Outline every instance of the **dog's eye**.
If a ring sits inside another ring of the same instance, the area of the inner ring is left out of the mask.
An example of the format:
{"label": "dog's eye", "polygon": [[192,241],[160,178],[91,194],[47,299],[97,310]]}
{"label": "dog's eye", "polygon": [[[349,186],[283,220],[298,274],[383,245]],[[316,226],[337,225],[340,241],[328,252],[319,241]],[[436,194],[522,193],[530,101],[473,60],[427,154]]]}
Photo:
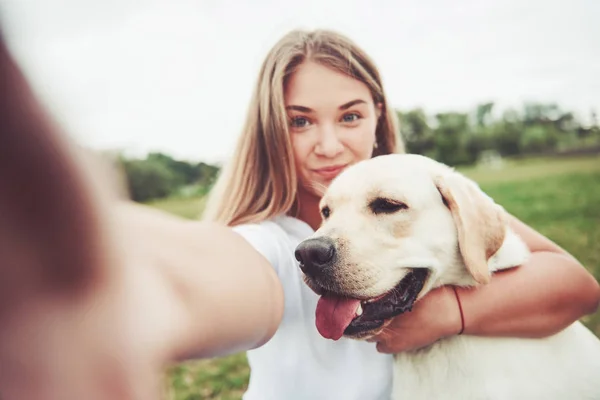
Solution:
{"label": "dog's eye", "polygon": [[323,217],[325,219],[329,217],[331,212],[329,207],[327,206],[326,206],[321,209],[321,213]]}
{"label": "dog's eye", "polygon": [[406,204],[399,201],[382,198],[377,198],[371,202],[369,206],[373,213],[378,214],[389,214],[394,213],[401,210],[408,209],[408,207]]}

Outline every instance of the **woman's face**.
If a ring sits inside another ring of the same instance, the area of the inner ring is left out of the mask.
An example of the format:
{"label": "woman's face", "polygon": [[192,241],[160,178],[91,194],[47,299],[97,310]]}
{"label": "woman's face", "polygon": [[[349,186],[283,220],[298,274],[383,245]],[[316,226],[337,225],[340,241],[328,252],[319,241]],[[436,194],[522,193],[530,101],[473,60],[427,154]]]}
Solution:
{"label": "woman's face", "polygon": [[285,89],[285,102],[295,159],[296,168],[298,172],[301,186],[313,194],[319,195],[344,168],[359,161],[370,158],[374,148],[376,128],[380,109],[374,102],[368,87],[362,82],[351,78],[332,69],[313,62],[306,62],[291,76]]}

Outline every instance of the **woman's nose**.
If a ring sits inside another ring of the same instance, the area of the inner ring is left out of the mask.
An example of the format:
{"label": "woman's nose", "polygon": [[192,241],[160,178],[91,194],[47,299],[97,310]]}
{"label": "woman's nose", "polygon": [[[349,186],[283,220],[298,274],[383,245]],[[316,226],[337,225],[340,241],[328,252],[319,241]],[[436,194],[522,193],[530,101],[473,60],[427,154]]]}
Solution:
{"label": "woman's nose", "polygon": [[322,156],[330,158],[336,156],[343,151],[344,146],[340,140],[335,126],[328,125],[324,125],[319,133],[319,140],[315,147],[315,153]]}

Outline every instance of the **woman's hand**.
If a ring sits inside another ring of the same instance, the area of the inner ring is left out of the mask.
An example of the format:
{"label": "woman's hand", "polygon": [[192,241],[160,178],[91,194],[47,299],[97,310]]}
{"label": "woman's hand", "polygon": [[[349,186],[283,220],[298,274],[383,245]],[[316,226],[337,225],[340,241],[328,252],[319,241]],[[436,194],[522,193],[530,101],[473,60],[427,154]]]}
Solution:
{"label": "woman's hand", "polygon": [[0,36],[0,160],[0,336],[0,395],[1,399],[95,400],[148,399],[159,398],[162,368],[179,336],[177,330],[183,329],[181,308],[169,288],[168,280],[159,276],[158,259],[144,258],[129,221],[116,213],[117,191],[105,171],[59,132],[41,107]]}
{"label": "woman's hand", "polygon": [[10,311],[2,314],[0,339],[0,399],[61,400],[88,399],[92,400],[159,399],[163,377],[174,327],[180,327],[178,309],[159,278],[151,275],[148,268],[139,268],[138,273],[130,269],[127,274],[112,277],[87,292],[75,295],[64,292],[60,294],[31,296]]}
{"label": "woman's hand", "polygon": [[462,327],[460,311],[453,289],[449,287],[440,287],[428,293],[415,304],[411,312],[407,312],[396,317],[387,325],[381,333],[369,339],[370,342],[377,342],[377,351],[384,353],[396,353],[418,349],[429,345],[443,338],[460,333]]}

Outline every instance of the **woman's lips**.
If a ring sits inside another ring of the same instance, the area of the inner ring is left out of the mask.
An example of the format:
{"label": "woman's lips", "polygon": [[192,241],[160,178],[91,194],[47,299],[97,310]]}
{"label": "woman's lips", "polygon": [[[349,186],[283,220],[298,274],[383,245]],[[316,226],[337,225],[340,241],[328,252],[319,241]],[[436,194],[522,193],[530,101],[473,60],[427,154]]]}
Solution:
{"label": "woman's lips", "polygon": [[320,176],[327,180],[330,180],[336,177],[347,165],[336,165],[338,166],[333,166],[321,168],[320,169],[312,170]]}

